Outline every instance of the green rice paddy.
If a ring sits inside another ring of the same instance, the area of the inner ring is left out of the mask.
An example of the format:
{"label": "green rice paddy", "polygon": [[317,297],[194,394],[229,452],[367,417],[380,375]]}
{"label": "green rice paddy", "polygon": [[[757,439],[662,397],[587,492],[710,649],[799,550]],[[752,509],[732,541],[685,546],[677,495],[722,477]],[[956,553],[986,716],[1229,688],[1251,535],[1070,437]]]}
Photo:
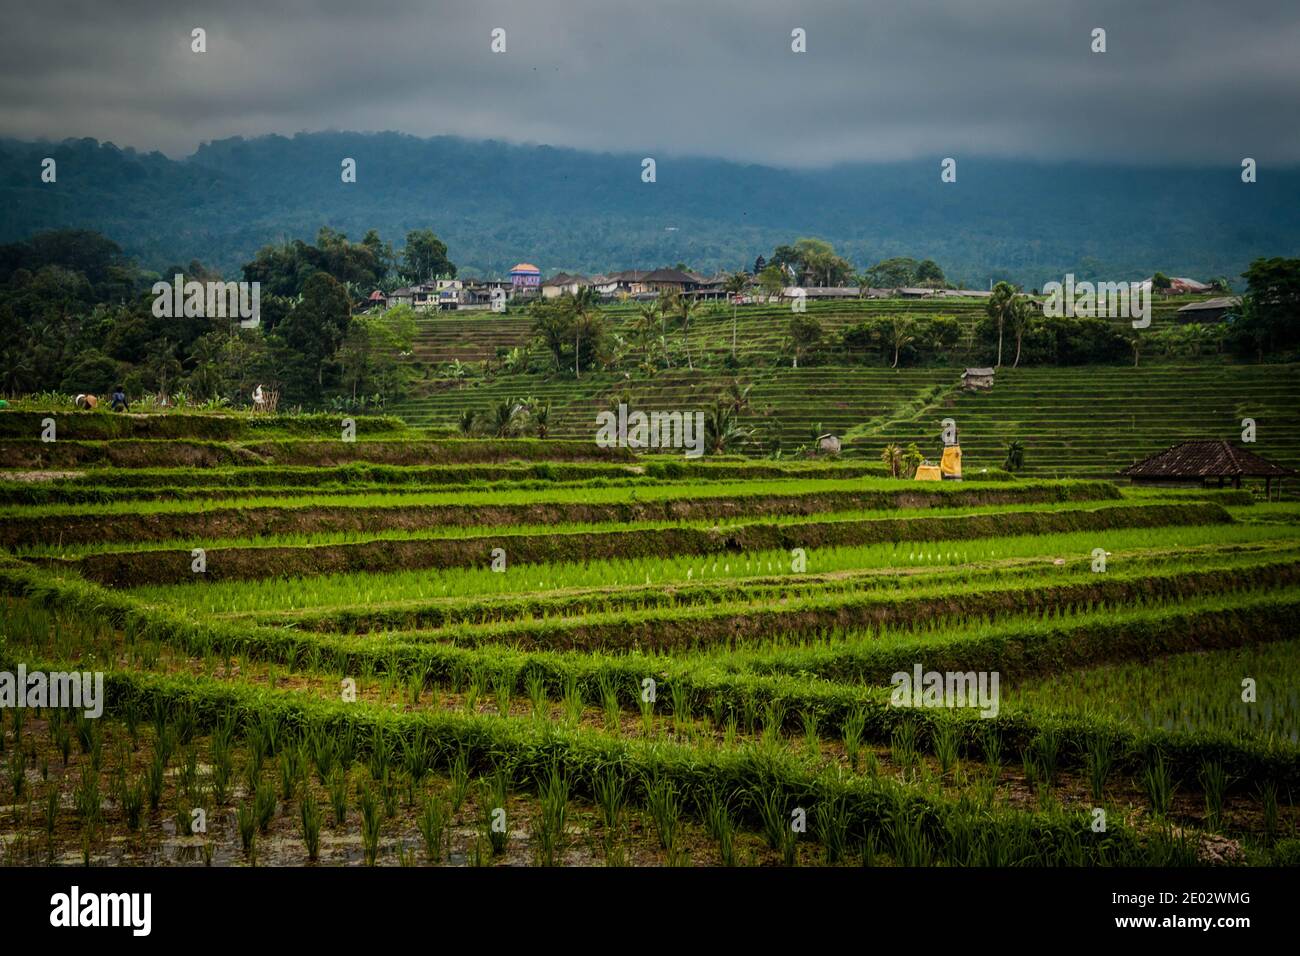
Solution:
{"label": "green rice paddy", "polygon": [[[1300,505],[1214,489],[1134,489],[1110,482],[1040,478],[920,485],[820,463],[711,460],[677,470],[654,463],[555,461],[534,441],[494,477],[467,444],[444,451],[470,464],[380,464],[358,459],[282,466],[97,468],[0,482],[7,551],[0,554],[0,667],[104,670],[108,707],[101,723],[50,709],[18,719],[0,711],[0,784],[31,814],[0,852],[11,865],[55,858],[126,866],[156,859],[159,843],[176,839],[177,806],[204,806],[217,824],[193,844],[219,864],[372,863],[590,865],[1269,865],[1285,858],[1300,826],[1300,641]],[[905,706],[895,687],[915,670],[971,677],[972,697]],[[209,428],[220,441],[249,441],[237,423],[178,422],[160,445]],[[790,833],[783,822],[795,806],[809,810],[807,832]],[[266,434],[289,443],[311,439],[309,424]],[[975,707],[974,687],[996,675],[997,695]],[[148,422],[95,441],[135,442]],[[514,821],[504,837],[490,826],[494,808]],[[1089,822],[1101,807],[1113,823],[1099,836]]]}

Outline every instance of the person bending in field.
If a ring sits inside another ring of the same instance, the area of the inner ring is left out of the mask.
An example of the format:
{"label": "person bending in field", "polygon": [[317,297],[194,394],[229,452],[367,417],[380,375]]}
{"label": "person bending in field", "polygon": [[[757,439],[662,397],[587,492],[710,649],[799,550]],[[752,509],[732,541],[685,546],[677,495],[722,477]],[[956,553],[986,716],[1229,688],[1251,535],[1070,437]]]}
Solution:
{"label": "person bending in field", "polygon": [[123,386],[117,384],[114,388],[111,398],[110,406],[113,411],[129,411],[129,406]]}

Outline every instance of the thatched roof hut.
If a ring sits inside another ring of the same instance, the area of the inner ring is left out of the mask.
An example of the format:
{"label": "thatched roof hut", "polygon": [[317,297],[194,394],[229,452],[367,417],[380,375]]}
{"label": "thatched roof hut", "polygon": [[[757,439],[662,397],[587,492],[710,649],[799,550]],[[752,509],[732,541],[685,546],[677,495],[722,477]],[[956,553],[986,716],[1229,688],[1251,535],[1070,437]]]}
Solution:
{"label": "thatched roof hut", "polygon": [[1192,440],[1179,443],[1123,470],[1121,474],[1137,482],[1204,484],[1208,480],[1217,479],[1220,488],[1229,480],[1239,489],[1243,478],[1265,479],[1267,492],[1273,480],[1296,476],[1295,471],[1278,465],[1227,441],[1217,440]]}

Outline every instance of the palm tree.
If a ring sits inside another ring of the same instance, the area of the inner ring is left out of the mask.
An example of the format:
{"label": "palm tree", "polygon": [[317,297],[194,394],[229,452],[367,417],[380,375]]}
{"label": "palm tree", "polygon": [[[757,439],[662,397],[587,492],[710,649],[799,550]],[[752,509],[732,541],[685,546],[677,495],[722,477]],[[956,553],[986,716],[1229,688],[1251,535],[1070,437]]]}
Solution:
{"label": "palm tree", "polygon": [[589,286],[583,286],[578,288],[569,305],[573,319],[575,340],[575,378],[580,377],[580,352],[581,332],[593,313],[598,311],[596,292]]}
{"label": "palm tree", "polygon": [[902,458],[902,462],[904,469],[904,474],[914,476],[917,469],[924,460],[924,456],[917,444],[913,441],[908,447]]}
{"label": "palm tree", "polygon": [[1024,448],[1021,441],[1013,439],[1009,441],[1006,447],[1006,457],[1003,465],[1004,469],[1010,472],[1015,472],[1021,470],[1024,464]]}
{"label": "palm tree", "polygon": [[667,367],[671,368],[671,361],[670,354],[667,344],[667,329],[668,317],[674,310],[676,306],[676,297],[670,293],[661,293],[651,305],[658,313],[660,325],[660,341]]}
{"label": "palm tree", "polygon": [[732,380],[728,387],[728,397],[733,409],[737,414],[750,408],[750,394],[752,390],[752,384],[742,385],[739,380]]}
{"label": "palm tree", "polygon": [[1029,299],[1024,297],[1016,297],[1015,306],[1011,314],[1011,318],[1015,329],[1016,347],[1016,353],[1012,368],[1018,367],[1021,351],[1022,339],[1030,321],[1037,311]]}
{"label": "palm tree", "polygon": [[477,424],[477,414],[474,410],[466,409],[461,413],[458,424],[459,429],[462,434],[467,436],[473,433]]}
{"label": "palm tree", "polygon": [[518,433],[522,426],[524,417],[524,408],[522,404],[514,400],[506,399],[494,406],[491,414],[490,427],[495,437],[506,438]]}
{"label": "palm tree", "polygon": [[749,278],[745,272],[738,271],[729,275],[724,284],[724,288],[731,296],[733,305],[732,354],[733,360],[736,356],[737,348],[736,340],[737,336],[737,298],[744,290],[748,284]]}
{"label": "palm tree", "polygon": [[912,343],[916,339],[913,333],[914,323],[909,317],[895,321],[891,325],[890,341],[894,351],[894,359],[891,368],[897,368],[900,356],[901,349]]}
{"label": "palm tree", "polygon": [[545,440],[549,434],[549,414],[551,406],[549,402],[543,403],[530,403],[530,414],[535,426],[537,437]]}
{"label": "palm tree", "polygon": [[658,314],[654,303],[644,303],[639,306],[638,315],[634,329],[634,334],[638,343],[642,350],[646,362],[650,362],[650,346],[655,337],[655,327],[658,322]]}
{"label": "palm tree", "polygon": [[688,365],[688,370],[694,370],[689,347],[689,321],[698,311],[698,304],[684,296],[678,296],[676,300],[676,311],[681,322],[683,343]]}
{"label": "palm tree", "polygon": [[1004,281],[996,284],[987,306],[988,315],[995,320],[998,332],[998,343],[996,367],[1001,368],[1003,335],[1006,322],[1017,307],[1015,303],[1017,294],[1015,287]]}
{"label": "palm tree", "polygon": [[890,470],[891,477],[898,478],[903,462],[903,451],[901,447],[895,443],[889,443],[884,448],[881,455],[881,459]]}
{"label": "palm tree", "polygon": [[714,404],[712,409],[705,416],[706,449],[712,454],[723,454],[751,435],[753,430],[740,427],[735,407],[726,400],[719,399]]}

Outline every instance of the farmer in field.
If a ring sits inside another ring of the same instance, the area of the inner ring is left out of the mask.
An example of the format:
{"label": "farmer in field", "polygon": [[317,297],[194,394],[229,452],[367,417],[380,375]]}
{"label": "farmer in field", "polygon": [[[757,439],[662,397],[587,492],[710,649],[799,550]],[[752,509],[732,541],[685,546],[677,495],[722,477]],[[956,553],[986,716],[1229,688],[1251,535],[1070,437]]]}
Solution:
{"label": "farmer in field", "polygon": [[115,385],[112,394],[110,404],[110,408],[114,411],[129,411],[129,407],[123,386]]}

